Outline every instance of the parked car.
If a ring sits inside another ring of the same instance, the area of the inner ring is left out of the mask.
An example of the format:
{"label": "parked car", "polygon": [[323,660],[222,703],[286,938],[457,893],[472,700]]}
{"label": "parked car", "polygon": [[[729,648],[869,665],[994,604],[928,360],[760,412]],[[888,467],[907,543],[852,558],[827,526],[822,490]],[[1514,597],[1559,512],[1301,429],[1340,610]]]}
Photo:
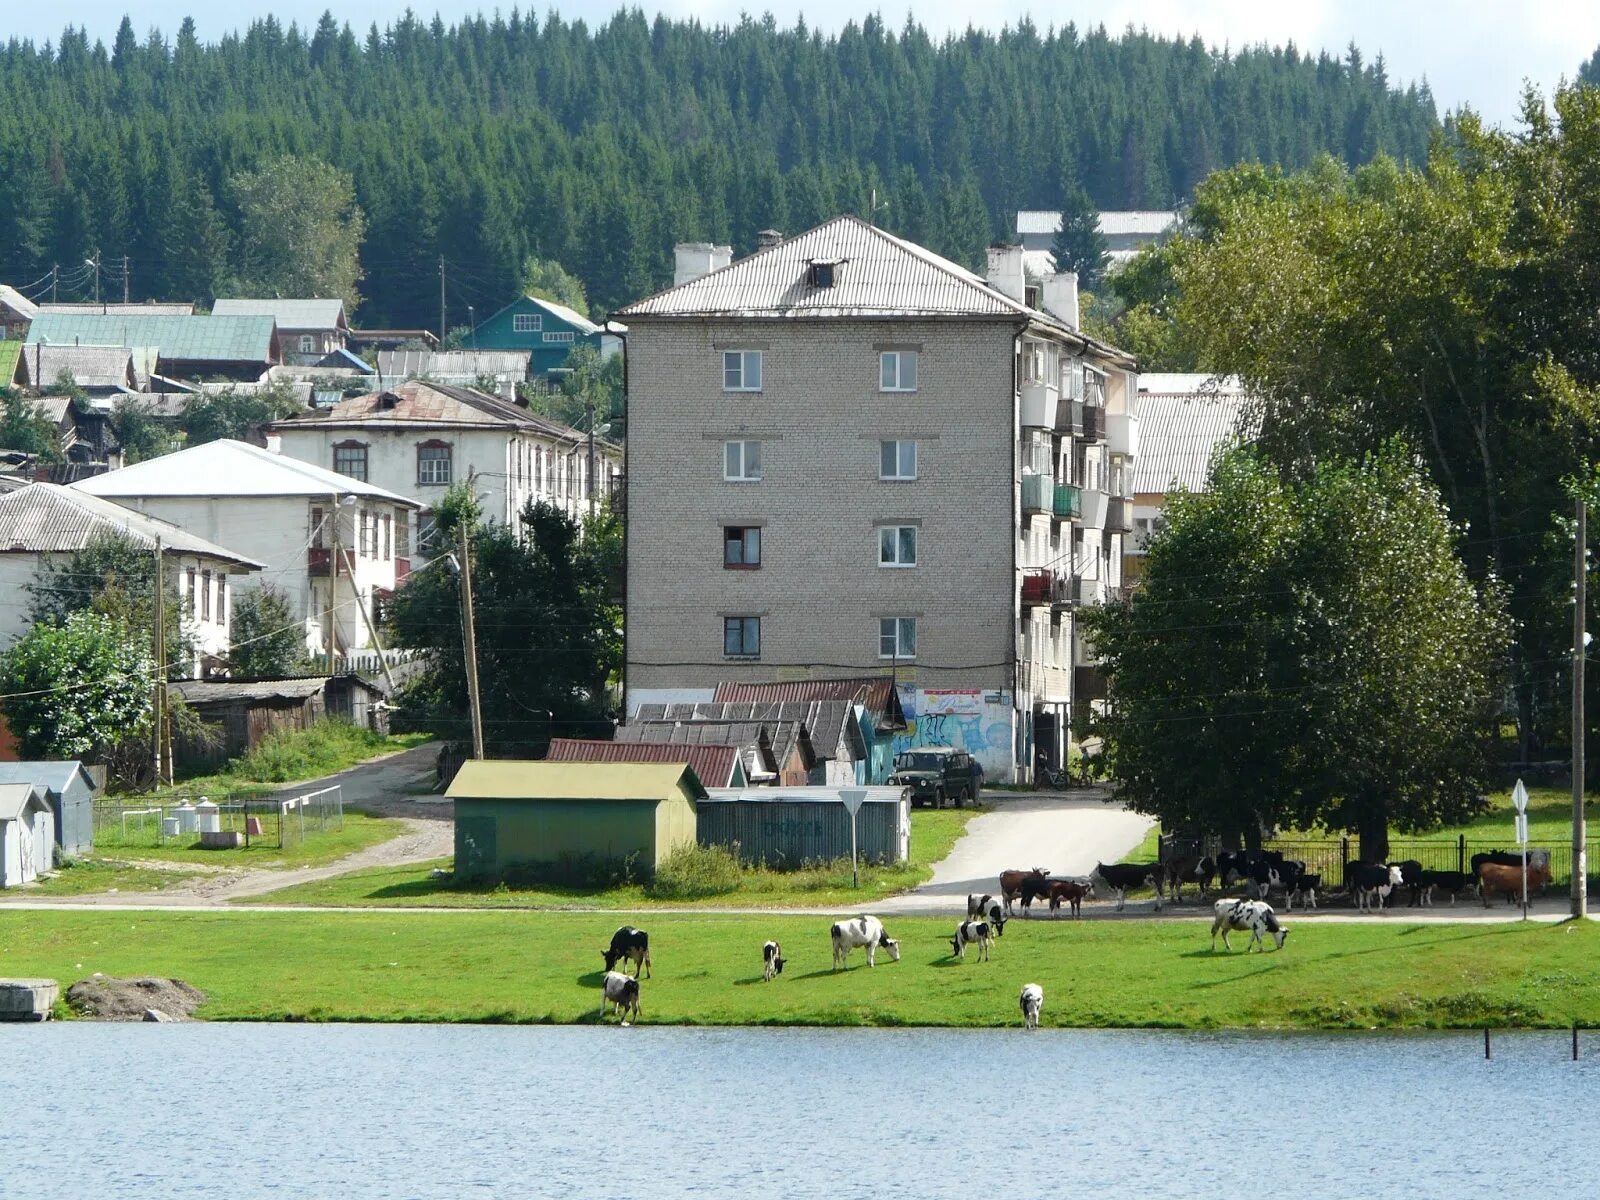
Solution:
{"label": "parked car", "polygon": [[941,808],[951,804],[959,807],[977,801],[983,784],[984,774],[981,765],[969,753],[946,746],[928,746],[902,752],[896,756],[889,784],[908,787],[913,805],[928,804]]}

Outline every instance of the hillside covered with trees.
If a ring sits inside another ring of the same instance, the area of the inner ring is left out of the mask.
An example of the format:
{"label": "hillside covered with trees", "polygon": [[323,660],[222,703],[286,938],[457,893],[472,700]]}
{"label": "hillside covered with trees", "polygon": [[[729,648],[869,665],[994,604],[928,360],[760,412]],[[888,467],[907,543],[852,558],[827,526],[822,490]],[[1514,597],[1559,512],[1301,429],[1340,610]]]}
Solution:
{"label": "hillside covered with trees", "polygon": [[505,300],[529,254],[559,261],[582,278],[596,307],[606,310],[668,282],[672,241],[716,238],[748,251],[759,228],[802,229],[842,210],[860,213],[956,258],[974,262],[1020,207],[1052,207],[1079,185],[1103,208],[1170,207],[1215,168],[1250,160],[1303,168],[1322,152],[1356,166],[1380,153],[1419,162],[1438,120],[1427,88],[1394,89],[1380,61],[1303,55],[1292,48],[1217,49],[1132,31],[1018,28],[935,40],[913,23],[896,32],[874,16],[833,35],[751,19],[731,28],[645,17],[635,9],[599,25],[518,16],[467,19],[454,28],[409,17],[361,35],[328,15],[311,31],[265,19],[214,45],[199,44],[192,24],[140,37],[126,18],[110,49],[71,28],[52,46],[12,40],[0,52],[0,279],[27,287],[59,266],[59,299],[85,299],[94,285],[84,261],[100,253],[104,291],[120,299],[125,254],[131,296],[207,301],[248,275],[239,250],[243,178],[281,155],[330,165],[352,178],[364,225],[361,323],[410,327],[439,324],[439,257],[445,258],[450,325]]}

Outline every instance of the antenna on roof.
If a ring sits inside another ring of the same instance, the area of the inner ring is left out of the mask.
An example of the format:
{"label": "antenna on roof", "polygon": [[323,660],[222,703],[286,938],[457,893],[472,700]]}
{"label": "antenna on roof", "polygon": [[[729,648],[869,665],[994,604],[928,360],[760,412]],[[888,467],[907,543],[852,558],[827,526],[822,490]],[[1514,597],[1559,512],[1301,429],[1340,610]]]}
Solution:
{"label": "antenna on roof", "polygon": [[870,193],[869,224],[876,225],[876,213],[889,207],[889,201],[886,199],[880,202],[876,188],[872,188]]}

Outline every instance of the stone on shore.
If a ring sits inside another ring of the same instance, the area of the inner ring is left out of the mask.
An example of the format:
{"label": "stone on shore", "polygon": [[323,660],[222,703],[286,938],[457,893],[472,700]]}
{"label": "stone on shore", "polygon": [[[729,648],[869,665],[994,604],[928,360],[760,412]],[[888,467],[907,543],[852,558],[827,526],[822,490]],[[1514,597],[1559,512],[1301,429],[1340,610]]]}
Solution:
{"label": "stone on shore", "polygon": [[182,1021],[191,1019],[193,1013],[206,998],[203,992],[180,980],[149,977],[122,979],[97,974],[73,984],[67,991],[67,1002],[79,1015],[87,1019],[107,1021]]}
{"label": "stone on shore", "polygon": [[0,1021],[41,1021],[49,1019],[52,1008],[59,994],[59,987],[55,980],[32,978],[0,979]]}

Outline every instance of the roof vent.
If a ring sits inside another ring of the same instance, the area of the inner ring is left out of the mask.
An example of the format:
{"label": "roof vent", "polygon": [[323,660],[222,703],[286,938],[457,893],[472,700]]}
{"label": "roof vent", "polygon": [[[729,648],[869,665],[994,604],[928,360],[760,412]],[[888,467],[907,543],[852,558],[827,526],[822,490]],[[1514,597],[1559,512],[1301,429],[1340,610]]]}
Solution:
{"label": "roof vent", "polygon": [[766,249],[780,244],[784,239],[783,233],[777,229],[770,228],[758,231],[757,238],[758,249]]}
{"label": "roof vent", "polygon": [[839,259],[814,259],[807,262],[807,285],[817,288],[830,288],[834,287],[838,270],[845,260]]}

